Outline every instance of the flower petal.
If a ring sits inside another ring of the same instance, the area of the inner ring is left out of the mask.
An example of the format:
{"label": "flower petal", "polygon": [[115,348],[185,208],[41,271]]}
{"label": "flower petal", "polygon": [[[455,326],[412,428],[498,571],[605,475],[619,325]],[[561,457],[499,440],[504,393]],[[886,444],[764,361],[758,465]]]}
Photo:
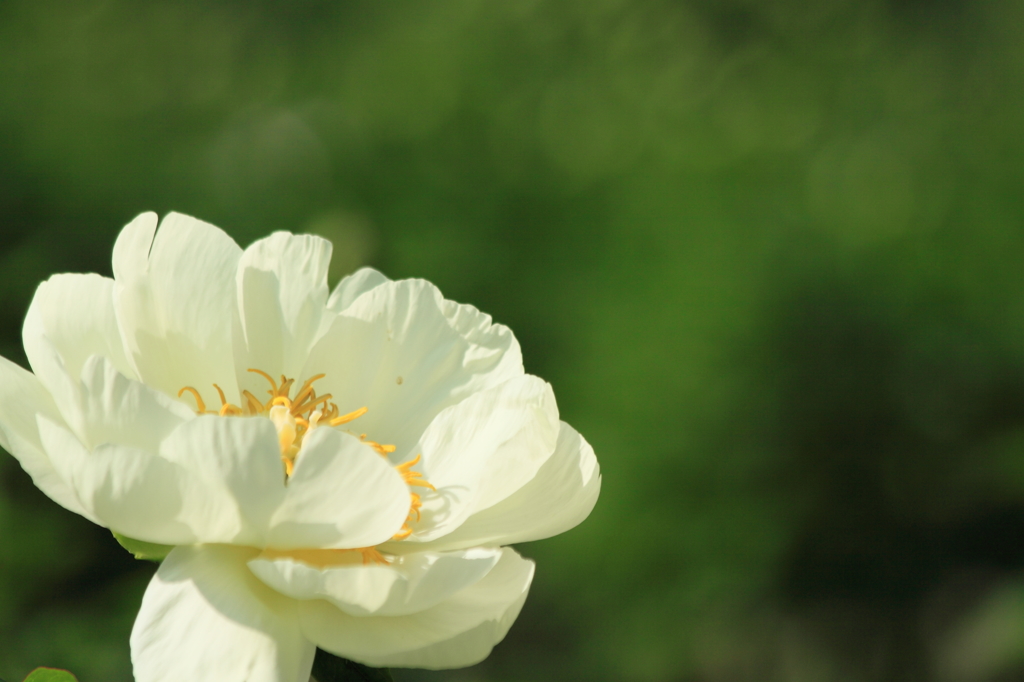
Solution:
{"label": "flower petal", "polygon": [[[527,484],[500,503],[470,516],[465,522],[451,533],[435,541],[419,546],[424,549],[439,551],[489,544],[510,544],[539,540],[562,533],[579,524],[589,515],[599,496],[601,484],[600,470],[592,448],[579,433],[563,422],[559,434],[557,446],[554,453]],[[400,543],[388,543],[386,550]]]}
{"label": "flower petal", "polygon": [[[323,600],[299,601],[300,623],[304,634],[323,650],[373,666],[399,665],[412,667],[447,668],[471,665],[485,658],[493,646],[503,638],[522,605],[533,577],[534,565],[506,547],[499,561],[484,578],[433,607],[411,615],[353,617]],[[451,646],[439,646],[450,640]]]}
{"label": "flower petal", "polygon": [[328,309],[337,313],[344,311],[352,302],[362,294],[390,280],[380,272],[370,267],[365,267],[342,279],[331,294],[327,304]]}
{"label": "flower petal", "polygon": [[517,618],[526,599],[528,593],[524,591],[521,595],[500,617],[485,621],[475,627],[449,639],[414,650],[381,657],[376,662],[377,666],[418,668],[433,670],[442,670],[466,667],[477,664],[486,658],[496,644],[502,641]]}
{"label": "flower petal", "polygon": [[113,250],[112,263],[115,280],[135,280],[144,276],[147,270],[150,253],[159,220],[157,214],[153,212],[144,212],[136,217],[124,227],[116,240]]}
{"label": "flower petal", "polygon": [[323,390],[330,392],[343,412],[367,405],[370,411],[353,426],[378,441],[397,445],[399,453],[408,453],[438,412],[472,394],[524,373],[518,344],[508,328],[491,323],[490,317],[468,307],[446,302],[434,285],[422,280],[408,280],[383,283],[362,294],[341,313],[311,351],[303,376],[324,373]]}
{"label": "flower petal", "polygon": [[176,547],[161,565],[146,591],[130,640],[135,681],[143,682],[308,682],[316,648],[302,636],[294,611],[294,602],[274,593],[247,570],[245,563],[255,552],[244,548],[220,546]]}
{"label": "flower petal", "polygon": [[[65,371],[76,380],[87,358],[95,354],[105,356],[125,375],[134,378],[134,373],[127,359],[121,339],[113,304],[114,280],[93,273],[85,274],[56,274],[38,286],[30,307],[39,315],[42,332],[51,343],[63,361]],[[36,339],[26,339],[26,353],[33,353]]]}
{"label": "flower petal", "polygon": [[216,383],[233,395],[237,393],[232,348],[232,328],[235,308],[234,279],[241,250],[229,236],[216,227],[184,215],[172,213],[164,218],[150,247],[145,238],[152,235],[152,220],[139,218],[121,232],[114,249],[114,305],[129,361],[144,382],[170,395],[176,395],[183,386],[192,386],[212,397],[211,383]]}
{"label": "flower petal", "polygon": [[259,368],[273,375],[283,374],[294,378],[300,373],[310,348],[318,336],[328,297],[327,275],[331,252],[331,242],[312,235],[294,235],[284,232],[277,232],[250,245],[244,252],[238,265],[236,280],[240,329],[235,336],[235,356],[239,386],[262,396],[266,387],[262,379],[248,372],[248,368]]}
{"label": "flower petal", "polygon": [[157,456],[135,448],[113,445],[102,445],[90,453],[72,432],[43,416],[38,416],[38,426],[44,449],[56,469],[75,493],[82,505],[96,522],[114,531],[136,539],[163,544],[183,544],[198,540],[195,530],[178,520],[183,510],[182,487],[187,475],[181,468]]}
{"label": "flower petal", "polygon": [[125,355],[115,314],[113,300],[114,281],[94,274],[63,274],[54,276],[39,285],[31,302],[22,331],[24,347],[33,370],[52,395],[67,421],[74,417],[77,394],[76,382],[87,359],[94,354],[106,357],[125,375],[134,378],[135,374]]}
{"label": "flower petal", "polygon": [[37,423],[37,414],[57,423],[63,423],[56,406],[51,397],[36,376],[4,358],[0,357],[0,445],[17,459],[23,468],[32,478],[35,485],[58,504],[95,522],[96,518],[82,504],[73,490],[57,471],[44,449]]}
{"label": "flower petal", "polygon": [[[503,442],[490,457],[479,483],[471,514],[499,503],[514,493],[533,478],[555,449],[560,425],[555,397],[550,385],[536,377],[528,375],[510,381],[493,391],[501,390],[506,396],[502,398],[522,405],[522,410],[509,416],[513,419],[522,419],[522,425],[514,436]],[[508,395],[511,390],[515,392],[514,398]],[[443,480],[439,474],[438,481]]]}
{"label": "flower petal", "polygon": [[[221,542],[259,547],[265,546],[272,517],[285,498],[285,476],[275,429],[270,420],[263,418],[227,418],[211,415],[202,415],[179,427],[161,443],[160,453],[167,461],[177,464],[189,475],[181,491],[183,502],[180,519],[197,533],[199,542],[214,543]],[[157,542],[163,541],[124,533],[136,538]]]}
{"label": "flower petal", "polygon": [[419,542],[431,540],[451,532],[476,510],[486,508],[506,498],[530,480],[554,450],[559,422],[550,386],[536,377],[524,375],[475,394],[439,414],[426,430],[416,449],[422,456],[423,475],[437,490],[423,492],[422,520],[414,526],[414,534],[406,541]]}
{"label": "flower petal", "polygon": [[283,594],[298,600],[324,599],[352,616],[403,616],[431,608],[479,581],[495,566],[502,555],[502,550],[481,548],[442,554],[422,552],[394,558],[389,565],[362,565],[357,552],[346,565],[312,566],[305,559],[282,556],[273,558],[257,557],[249,562],[250,569],[268,585]]}
{"label": "flower petal", "polygon": [[76,413],[72,418],[72,427],[86,447],[92,448],[104,443],[113,443],[130,446],[156,454],[162,440],[181,424],[194,418],[195,414],[186,406],[164,394],[123,376],[106,357],[91,356],[82,369],[81,390]]}
{"label": "flower petal", "polygon": [[282,550],[306,548],[353,548],[373,546],[391,538],[401,527],[409,511],[410,499],[408,488],[399,474],[367,445],[352,436],[325,428],[318,428],[309,434],[299,454],[282,503],[273,516],[267,546]]}
{"label": "flower petal", "polygon": [[72,487],[85,508],[110,529],[134,539],[162,544],[229,543],[260,547],[264,546],[271,516],[285,496],[284,475],[273,425],[266,419],[223,418],[212,416],[200,416],[176,428],[160,445],[159,454],[127,446],[106,443],[89,452],[69,430],[41,417],[38,421],[44,447],[56,469]]}

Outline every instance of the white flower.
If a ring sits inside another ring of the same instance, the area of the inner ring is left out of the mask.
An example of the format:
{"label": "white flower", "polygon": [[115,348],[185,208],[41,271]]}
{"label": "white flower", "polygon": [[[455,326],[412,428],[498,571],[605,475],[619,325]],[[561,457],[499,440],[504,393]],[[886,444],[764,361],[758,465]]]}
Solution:
{"label": "white flower", "polygon": [[131,539],[174,546],[147,588],[130,642],[138,682],[306,682],[316,647],[374,666],[459,667],[479,662],[504,636],[525,601],[534,565],[503,545],[548,537],[573,527],[588,515],[598,497],[600,477],[593,451],[577,432],[559,420],[551,387],[523,370],[519,347],[511,332],[472,307],[448,301],[426,280],[391,281],[370,268],[358,271],[329,292],[325,280],[332,245],[319,237],[276,233],[242,250],[221,230],[185,215],[169,214],[161,224],[148,212],[124,227],[113,249],[113,280],[92,274],[58,274],[39,286],[24,324],[24,344],[34,375],[0,357],[0,444],[17,457],[39,488],[64,507]]}

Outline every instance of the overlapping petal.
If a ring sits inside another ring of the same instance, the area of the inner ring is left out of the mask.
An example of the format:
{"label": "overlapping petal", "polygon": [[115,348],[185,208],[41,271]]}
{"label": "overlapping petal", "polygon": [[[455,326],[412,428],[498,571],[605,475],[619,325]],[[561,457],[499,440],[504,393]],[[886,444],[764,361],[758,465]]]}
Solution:
{"label": "overlapping petal", "polygon": [[[336,654],[374,666],[399,665],[430,668],[462,667],[482,660],[502,637],[523,603],[533,577],[534,565],[506,547],[497,563],[483,578],[435,606],[413,614],[401,616],[351,616],[325,600],[299,601],[300,623],[303,633],[319,647]],[[453,646],[443,646],[443,642],[452,642]]]}
{"label": "overlapping petal", "polygon": [[331,243],[319,237],[278,232],[249,246],[241,256],[236,275],[238,323],[234,339],[235,359],[238,385],[262,396],[266,386],[261,378],[248,372],[249,368],[259,368],[274,375],[298,376],[311,346],[319,335],[328,299],[327,273],[331,254]]}
{"label": "overlapping petal", "polygon": [[295,613],[295,602],[271,590],[247,570],[246,563],[256,552],[252,549],[224,546],[178,547],[165,559],[147,589],[131,637],[132,660],[136,682],[181,682],[185,680],[207,680],[219,682],[308,682],[316,647],[301,634]]}
{"label": "overlapping petal", "polygon": [[135,378],[135,374],[125,354],[113,304],[114,281],[94,274],[63,274],[53,276],[38,287],[29,308],[22,332],[24,346],[32,369],[51,394],[67,420],[73,420],[77,402],[77,383],[87,359],[94,354],[105,357],[124,375]]}
{"label": "overlapping petal", "polygon": [[[196,532],[197,538],[192,542],[227,543],[257,547],[264,547],[270,534],[271,518],[285,499],[286,489],[275,428],[269,420],[261,418],[224,418],[212,415],[202,415],[178,428],[161,443],[160,456],[178,467],[188,475],[181,488],[182,507],[180,519]],[[133,535],[141,539],[160,542],[149,538]],[[175,541],[163,544],[183,544]]]}
{"label": "overlapping petal", "polygon": [[183,491],[187,486],[190,472],[150,453],[134,448],[109,444],[102,445],[90,453],[70,430],[40,415],[38,426],[44,450],[57,470],[90,516],[104,526],[124,535],[146,541],[164,544],[188,544],[199,540],[198,529],[189,524],[183,500]]}
{"label": "overlapping petal", "polygon": [[82,370],[79,391],[73,413],[68,416],[71,427],[86,447],[92,448],[105,443],[114,443],[133,447],[154,453],[158,451],[161,442],[178,426],[196,417],[192,410],[167,395],[122,375],[108,358],[96,355],[87,360]]}
{"label": "overlapping petal", "polygon": [[[480,581],[496,564],[502,556],[501,549],[481,548],[442,554],[423,552],[395,558],[389,565],[362,564],[357,554],[340,555],[334,560],[345,563],[321,566],[311,565],[307,557],[297,558],[286,556],[254,558],[249,564],[252,571],[269,586],[281,593],[299,600],[324,599],[351,616],[403,616],[426,610]],[[327,558],[323,552],[320,557]]]}
{"label": "overlapping petal", "polygon": [[37,375],[46,375],[48,367],[43,361],[37,369],[34,358],[39,356],[38,342],[40,336],[45,336],[62,361],[64,370],[72,379],[77,380],[86,360],[93,355],[105,356],[122,374],[134,378],[134,374],[125,353],[114,309],[114,280],[90,273],[86,274],[56,274],[37,288],[30,307],[30,316],[38,319],[37,333],[24,336],[26,351]]}
{"label": "overlapping petal", "polygon": [[[599,496],[601,484],[600,470],[592,448],[579,433],[563,422],[561,426],[555,451],[530,481],[500,503],[473,514],[461,525],[452,532],[432,542],[424,544],[423,548],[438,551],[494,544],[512,544],[543,539],[565,532],[582,522],[591,512]],[[400,552],[406,548],[393,545],[389,547]]]}
{"label": "overlapping petal", "polygon": [[342,279],[335,288],[328,299],[327,308],[332,312],[341,313],[361,295],[390,280],[380,272],[370,267],[365,267]]}
{"label": "overlapping petal", "polygon": [[503,640],[518,616],[527,596],[527,591],[523,591],[519,597],[498,617],[486,620],[478,625],[451,638],[413,650],[381,656],[375,660],[378,666],[398,667],[407,667],[438,670],[467,667],[480,662],[486,658],[494,647]]}
{"label": "overlapping petal", "polygon": [[285,495],[282,469],[273,426],[265,420],[232,420],[201,416],[176,428],[160,445],[159,453],[119,444],[103,444],[89,451],[70,430],[41,416],[37,419],[44,450],[86,510],[105,526],[123,535],[150,542],[173,545],[200,543],[230,543],[261,547],[268,535],[269,519]]}
{"label": "overlapping petal", "polygon": [[156,231],[155,216],[146,213],[125,227],[115,244],[113,266],[115,278],[114,305],[128,359],[138,377],[145,383],[173,396],[184,386],[193,386],[213,397],[211,385],[216,383],[231,395],[237,395],[232,347],[232,335],[235,312],[235,277],[241,250],[229,236],[216,227],[184,215],[172,213],[164,218]]}
{"label": "overlapping petal", "polygon": [[82,504],[75,493],[55,467],[46,452],[42,442],[37,421],[39,416],[57,423],[62,423],[62,419],[53,400],[37,377],[4,358],[0,357],[0,445],[16,458],[38,488],[63,507],[96,522],[96,518]]}
{"label": "overlapping petal", "polygon": [[396,444],[400,453],[408,453],[437,413],[469,396],[524,373],[517,343],[508,328],[490,322],[490,317],[462,308],[454,320],[445,314],[452,311],[434,285],[418,279],[394,282],[383,282],[360,295],[337,318],[311,351],[302,376],[326,373],[321,385],[337,399],[343,412],[365,405],[371,409],[358,423],[358,429],[376,440]]}
{"label": "overlapping petal", "polygon": [[305,548],[357,548],[377,545],[392,537],[401,527],[408,513],[410,501],[409,492],[400,475],[381,457],[368,446],[352,436],[321,427],[310,434],[297,460],[293,474],[289,479],[286,493],[271,519],[266,546],[281,550]]}
{"label": "overlapping petal", "polygon": [[414,526],[415,533],[409,540],[415,542],[428,541],[449,533],[463,522],[475,510],[489,506],[511,494],[533,477],[554,449],[558,430],[557,412],[550,386],[534,376],[522,375],[487,390],[480,391],[442,412],[429,425],[415,449],[422,454],[424,476],[436,487],[436,491],[423,493],[422,521]]}

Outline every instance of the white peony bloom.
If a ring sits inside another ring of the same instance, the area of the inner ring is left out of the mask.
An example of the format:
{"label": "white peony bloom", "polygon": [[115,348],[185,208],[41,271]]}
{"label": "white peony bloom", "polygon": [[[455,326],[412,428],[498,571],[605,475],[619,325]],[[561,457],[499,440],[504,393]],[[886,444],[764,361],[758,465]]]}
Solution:
{"label": "white peony bloom", "polygon": [[504,545],[549,537],[577,525],[593,509],[600,487],[598,464],[586,440],[559,419],[551,387],[523,370],[519,346],[511,332],[474,308],[447,300],[426,280],[391,281],[370,268],[358,271],[329,292],[325,278],[332,245],[319,237],[276,233],[242,250],[222,230],[184,215],[170,214],[161,222],[150,212],[127,224],[113,248],[113,280],[93,274],[60,274],[39,285],[22,332],[33,374],[0,357],[0,443],[18,459],[40,489],[62,506],[131,539],[173,546],[145,593],[131,638],[132,660],[138,682],[306,682],[316,647],[372,666],[459,667],[479,662],[503,638],[525,600],[535,566]]}

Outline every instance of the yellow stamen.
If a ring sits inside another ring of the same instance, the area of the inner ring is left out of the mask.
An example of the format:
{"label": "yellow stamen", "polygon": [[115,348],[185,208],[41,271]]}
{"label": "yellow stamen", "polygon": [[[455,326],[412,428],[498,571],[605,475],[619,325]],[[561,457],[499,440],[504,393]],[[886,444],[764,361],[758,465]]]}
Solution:
{"label": "yellow stamen", "polygon": [[362,561],[364,565],[371,564],[381,564],[386,565],[390,562],[374,547],[369,547],[365,548],[360,548],[354,551],[359,551],[362,555]]}
{"label": "yellow stamen", "polygon": [[259,414],[265,411],[265,407],[252,393],[247,390],[243,390],[242,393],[246,400],[249,414]]}
{"label": "yellow stamen", "polygon": [[338,426],[355,420],[360,417],[368,411],[368,408],[364,406],[356,410],[341,416],[333,418],[328,422],[330,426]]}
{"label": "yellow stamen", "polygon": [[422,507],[422,502],[420,496],[417,494],[411,494],[412,502],[410,510],[410,516],[415,513],[415,520],[418,522],[421,518],[421,514],[420,510]]}
{"label": "yellow stamen", "polygon": [[421,455],[419,454],[413,459],[395,467],[398,471],[407,485],[423,487],[433,490],[437,490],[434,486],[425,480],[421,480],[423,475],[419,472],[413,471],[410,468],[414,466],[421,460]]}
{"label": "yellow stamen", "polygon": [[[434,486],[422,478],[422,473],[411,470],[422,459],[419,453],[415,458],[394,467],[397,472],[402,476],[404,482],[411,487],[416,486],[436,490]],[[410,536],[413,531],[410,523],[414,520],[418,522],[421,518],[422,499],[419,494],[410,491],[410,507],[409,512],[401,530],[393,536],[391,540],[402,540]]]}
{"label": "yellow stamen", "polygon": [[278,391],[278,396],[288,396],[290,393],[290,389],[293,383],[294,383],[294,379],[289,379],[282,375],[281,378],[281,385]]}
{"label": "yellow stamen", "polygon": [[[277,432],[282,462],[287,477],[292,477],[304,437],[322,424],[334,427],[349,423],[366,414],[369,409],[365,406],[341,415],[337,405],[329,400],[333,397],[329,392],[317,397],[313,384],[326,376],[320,373],[303,382],[293,399],[289,396],[295,380],[282,375],[279,384],[269,373],[251,367],[248,371],[260,375],[270,383],[269,400],[263,403],[248,390],[241,390],[245,408],[229,403],[225,394],[219,385],[213,383],[221,402],[221,408],[215,413],[222,416],[263,415],[271,419]],[[418,487],[436,491],[434,486],[424,479],[422,473],[412,470],[421,461],[421,454],[394,467],[410,490],[410,504],[406,520],[392,539],[403,540],[413,534],[411,523],[421,521],[423,502],[421,495],[411,490]],[[389,560],[374,547],[339,550],[299,550],[291,553],[298,556],[297,552],[326,557],[339,553],[359,552],[363,564],[387,564]],[[396,451],[396,446],[369,440],[366,433],[359,435],[360,440],[384,457]],[[189,385],[178,391],[179,398],[187,391],[195,397],[199,414],[209,413],[199,391]]]}
{"label": "yellow stamen", "polygon": [[402,530],[392,536],[391,540],[396,541],[404,540],[409,537],[413,533],[412,529],[407,520],[407,522],[403,524]]}
{"label": "yellow stamen", "polygon": [[253,373],[259,374],[268,380],[272,387],[272,389],[270,392],[271,396],[275,396],[278,394],[278,390],[277,385],[273,378],[269,374],[258,369],[250,368],[246,371]]}
{"label": "yellow stamen", "polygon": [[292,408],[293,413],[297,414],[306,413],[315,410],[320,403],[328,401],[333,396],[329,393],[319,397],[314,396],[310,398],[310,402],[305,403],[297,407]]}
{"label": "yellow stamen", "polygon": [[206,407],[204,402],[198,391],[194,388],[190,386],[184,386],[178,393],[178,397],[180,397],[187,391],[193,395],[197,403],[197,412],[203,415],[206,411]]}
{"label": "yellow stamen", "polygon": [[381,444],[375,441],[369,440],[366,439],[366,434],[362,434],[359,439],[371,447],[381,455],[385,457],[396,450],[396,446],[388,444]]}
{"label": "yellow stamen", "polygon": [[326,376],[325,374],[318,374],[306,381],[300,389],[294,400],[294,404],[301,404],[305,398],[311,394],[315,394],[312,385],[314,382]]}

